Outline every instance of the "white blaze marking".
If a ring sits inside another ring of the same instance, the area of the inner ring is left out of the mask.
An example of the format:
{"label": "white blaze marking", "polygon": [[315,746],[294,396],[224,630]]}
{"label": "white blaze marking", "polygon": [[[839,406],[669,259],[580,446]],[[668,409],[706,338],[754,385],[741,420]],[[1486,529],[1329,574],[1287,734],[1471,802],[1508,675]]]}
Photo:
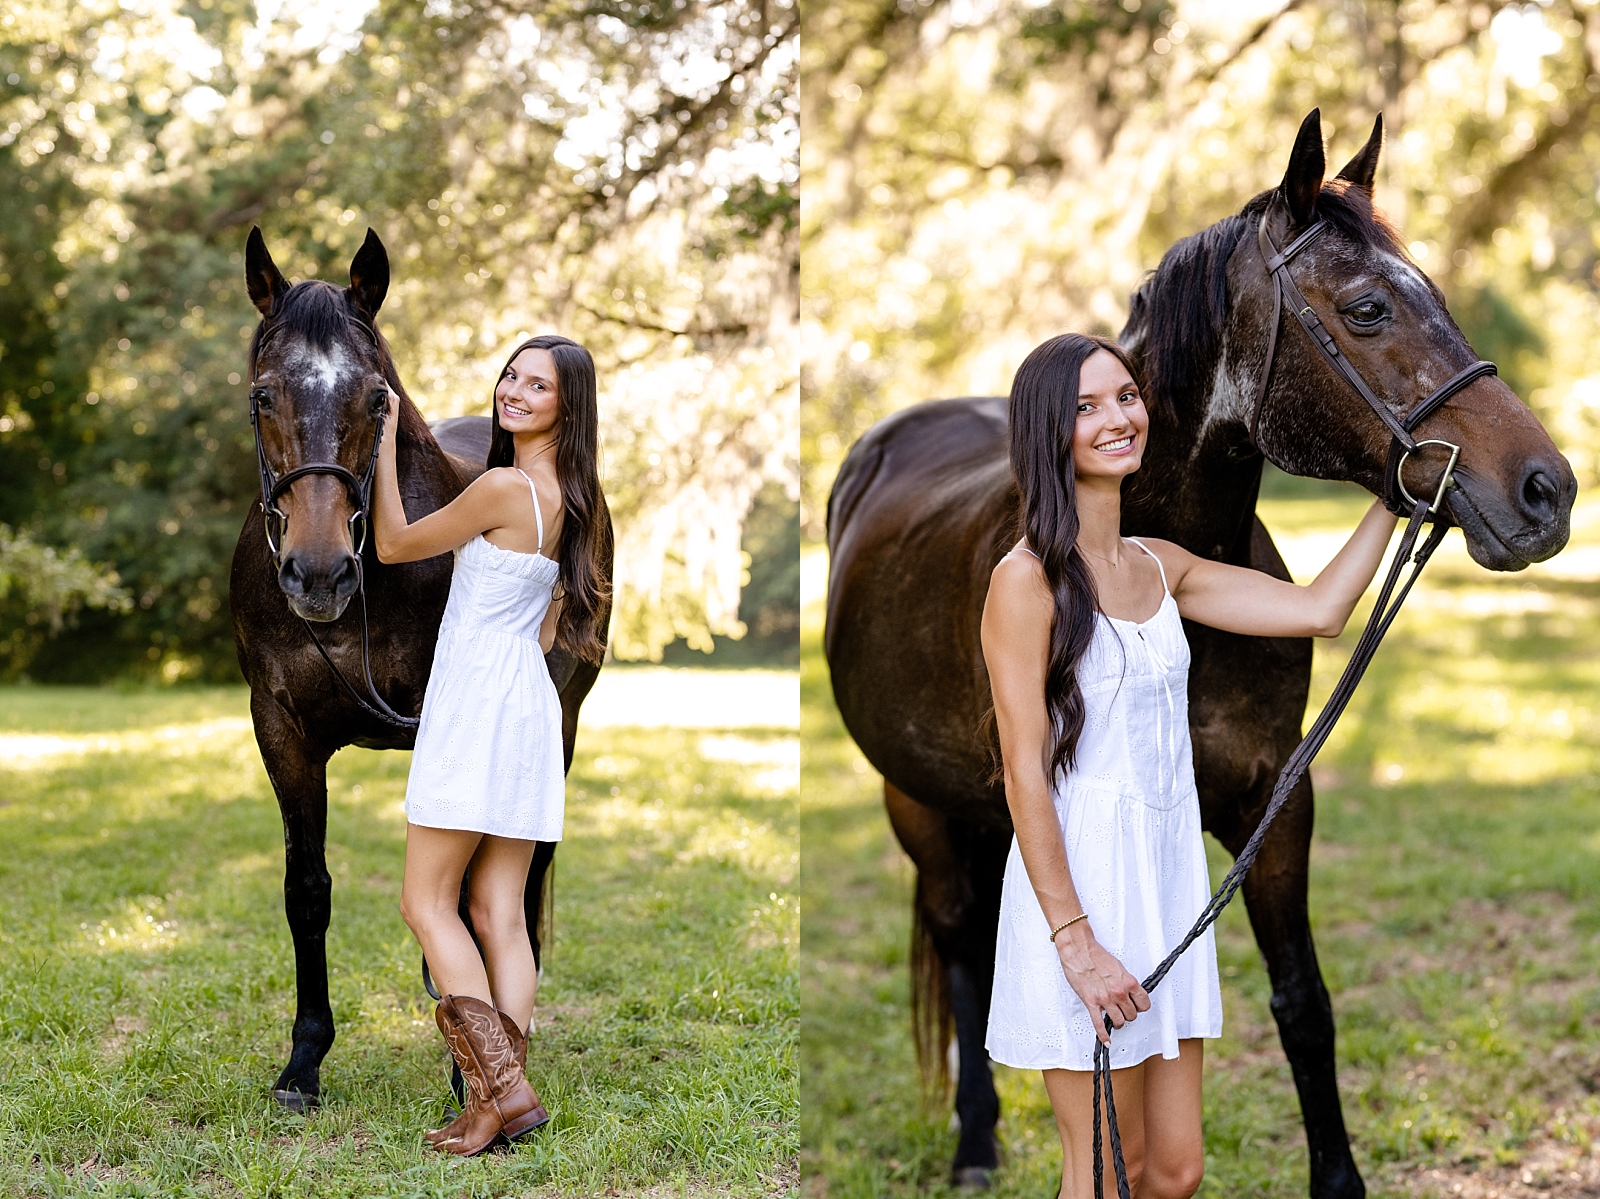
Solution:
{"label": "white blaze marking", "polygon": [[1254,414],[1254,394],[1247,395],[1239,380],[1230,372],[1227,358],[1225,353],[1217,365],[1206,410],[1190,450],[1191,460],[1198,455],[1213,426],[1224,423],[1236,423],[1249,430]]}
{"label": "white blaze marking", "polygon": [[348,373],[353,364],[342,347],[335,344],[324,350],[302,343],[290,356],[286,365],[298,371],[302,384],[317,387],[325,395],[331,394],[342,376]]}

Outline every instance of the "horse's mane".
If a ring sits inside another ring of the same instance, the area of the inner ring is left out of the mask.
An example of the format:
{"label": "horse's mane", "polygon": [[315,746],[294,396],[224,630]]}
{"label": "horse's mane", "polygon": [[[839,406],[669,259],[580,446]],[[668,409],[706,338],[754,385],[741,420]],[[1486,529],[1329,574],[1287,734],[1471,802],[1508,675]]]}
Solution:
{"label": "horse's mane", "polygon": [[[1190,409],[1197,400],[1210,392],[1221,354],[1226,319],[1228,262],[1241,239],[1255,231],[1276,190],[1259,193],[1236,213],[1173,245],[1132,296],[1129,317],[1119,337],[1140,366],[1147,404],[1171,416]],[[1337,178],[1323,185],[1315,212],[1338,235],[1357,244],[1404,255],[1398,233],[1374,207],[1364,190]]]}

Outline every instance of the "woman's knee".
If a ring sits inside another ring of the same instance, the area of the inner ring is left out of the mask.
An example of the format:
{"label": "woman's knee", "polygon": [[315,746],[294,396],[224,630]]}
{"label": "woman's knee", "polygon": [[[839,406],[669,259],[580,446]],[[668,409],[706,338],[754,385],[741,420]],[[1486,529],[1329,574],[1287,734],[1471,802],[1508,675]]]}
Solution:
{"label": "woman's knee", "polygon": [[1142,1172],[1143,1177],[1138,1190],[1138,1199],[1189,1199],[1199,1190],[1204,1174],[1203,1152],[1191,1154],[1185,1154],[1175,1160],[1152,1163]]}
{"label": "woman's knee", "polygon": [[399,906],[402,919],[415,935],[421,936],[451,921],[459,922],[456,907],[418,896],[402,888]]}
{"label": "woman's knee", "polygon": [[480,939],[500,944],[518,940],[527,941],[527,934],[525,915],[520,895],[515,903],[500,900],[493,896],[480,898],[474,895],[469,905],[473,926]]}

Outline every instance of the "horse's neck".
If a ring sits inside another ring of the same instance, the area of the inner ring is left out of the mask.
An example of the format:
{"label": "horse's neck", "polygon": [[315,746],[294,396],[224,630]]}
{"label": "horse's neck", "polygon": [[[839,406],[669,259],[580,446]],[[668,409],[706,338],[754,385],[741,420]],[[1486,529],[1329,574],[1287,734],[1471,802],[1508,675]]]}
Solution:
{"label": "horse's neck", "polygon": [[1249,560],[1250,539],[1264,458],[1251,446],[1241,418],[1242,401],[1237,382],[1231,377],[1226,354],[1205,395],[1173,398],[1174,419],[1153,414],[1162,407],[1158,397],[1152,405],[1152,431],[1145,463],[1125,494],[1124,528],[1129,534],[1154,536],[1174,541],[1200,556],[1242,564]]}
{"label": "horse's neck", "polygon": [[423,512],[431,512],[446,505],[464,490],[464,480],[424,423],[420,432],[410,428],[396,446],[396,470],[401,494],[424,502]]}

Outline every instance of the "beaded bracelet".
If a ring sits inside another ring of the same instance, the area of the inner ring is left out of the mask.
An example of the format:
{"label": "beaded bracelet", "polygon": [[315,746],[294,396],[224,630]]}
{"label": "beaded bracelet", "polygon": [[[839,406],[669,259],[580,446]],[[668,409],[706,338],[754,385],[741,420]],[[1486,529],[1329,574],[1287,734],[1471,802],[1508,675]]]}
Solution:
{"label": "beaded bracelet", "polygon": [[1081,912],[1080,914],[1070,919],[1052,930],[1049,935],[1049,939],[1054,945],[1057,934],[1075,923],[1088,917],[1088,912]]}

